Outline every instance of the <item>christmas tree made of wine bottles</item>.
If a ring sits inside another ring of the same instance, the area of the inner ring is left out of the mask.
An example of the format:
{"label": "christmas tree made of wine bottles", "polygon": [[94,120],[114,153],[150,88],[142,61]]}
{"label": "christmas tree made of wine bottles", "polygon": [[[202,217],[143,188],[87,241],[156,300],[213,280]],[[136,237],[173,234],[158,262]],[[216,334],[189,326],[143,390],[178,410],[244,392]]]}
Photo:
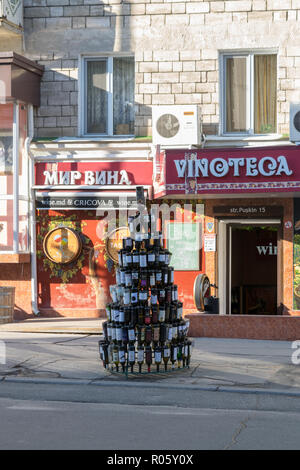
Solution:
{"label": "christmas tree made of wine bottles", "polygon": [[128,222],[131,236],[122,240],[123,247],[118,253],[119,262],[116,271],[116,285],[110,286],[112,301],[106,306],[107,320],[103,324],[104,340],[99,341],[100,358],[103,362],[104,367],[112,371],[128,373],[159,372],[160,370],[169,371],[180,368],[189,367],[191,355],[191,342],[187,337],[189,322],[182,318],[183,304],[178,299],[178,292],[177,287],[174,283],[174,268],[170,266],[171,253],[162,246],[162,235],[160,231],[152,238],[149,220],[149,232],[133,234],[132,226],[133,218],[129,218]]}

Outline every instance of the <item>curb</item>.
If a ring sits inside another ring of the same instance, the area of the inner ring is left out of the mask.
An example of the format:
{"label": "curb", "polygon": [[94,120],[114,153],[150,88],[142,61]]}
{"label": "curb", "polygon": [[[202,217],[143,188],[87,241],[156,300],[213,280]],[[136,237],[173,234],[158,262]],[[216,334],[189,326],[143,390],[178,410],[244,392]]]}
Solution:
{"label": "curb", "polygon": [[231,388],[223,386],[201,386],[186,384],[187,385],[179,384],[169,384],[143,382],[133,383],[121,381],[112,381],[92,379],[62,379],[23,377],[10,377],[12,376],[0,379],[0,383],[20,383],[54,385],[85,385],[101,387],[114,387],[139,388],[168,389],[204,391],[239,394],[258,395],[288,396],[293,397],[300,397],[300,392],[289,390],[274,389],[270,390],[266,389],[248,388]]}

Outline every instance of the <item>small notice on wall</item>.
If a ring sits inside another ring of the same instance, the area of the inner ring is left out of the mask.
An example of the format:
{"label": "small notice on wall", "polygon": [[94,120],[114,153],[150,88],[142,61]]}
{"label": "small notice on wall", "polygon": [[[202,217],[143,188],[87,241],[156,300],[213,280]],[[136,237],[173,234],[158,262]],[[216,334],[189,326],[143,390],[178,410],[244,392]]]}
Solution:
{"label": "small notice on wall", "polygon": [[204,251],[207,252],[215,252],[216,250],[216,234],[205,234],[204,237]]}

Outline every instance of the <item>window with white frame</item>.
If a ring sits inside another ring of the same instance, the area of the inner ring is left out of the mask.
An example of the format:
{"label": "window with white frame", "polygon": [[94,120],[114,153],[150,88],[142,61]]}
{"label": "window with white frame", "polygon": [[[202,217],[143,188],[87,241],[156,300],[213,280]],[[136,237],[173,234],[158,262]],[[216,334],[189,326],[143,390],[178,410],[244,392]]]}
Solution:
{"label": "window with white frame", "polygon": [[276,108],[277,94],[277,55],[273,53],[262,53],[249,52],[245,53],[224,53],[220,56],[221,62],[221,134],[242,134],[255,135],[276,133],[277,129],[277,112]]}
{"label": "window with white frame", "polygon": [[82,113],[81,132],[85,135],[98,135],[109,136],[134,135],[134,90],[135,84],[134,57],[120,57],[87,57],[83,58],[82,67],[83,71],[82,75],[81,102]]}

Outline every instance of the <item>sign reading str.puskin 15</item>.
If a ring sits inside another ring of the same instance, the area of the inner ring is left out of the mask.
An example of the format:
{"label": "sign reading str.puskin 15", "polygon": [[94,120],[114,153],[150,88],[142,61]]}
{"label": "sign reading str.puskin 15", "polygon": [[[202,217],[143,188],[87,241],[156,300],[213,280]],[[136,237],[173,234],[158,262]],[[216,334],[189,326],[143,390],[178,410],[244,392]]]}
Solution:
{"label": "sign reading str.puskin 15", "polygon": [[154,182],[154,193],[156,197],[179,194],[195,194],[242,193],[291,192],[300,191],[300,147],[292,146],[287,146],[229,149],[206,149],[188,150],[172,149],[161,152],[156,155]]}

